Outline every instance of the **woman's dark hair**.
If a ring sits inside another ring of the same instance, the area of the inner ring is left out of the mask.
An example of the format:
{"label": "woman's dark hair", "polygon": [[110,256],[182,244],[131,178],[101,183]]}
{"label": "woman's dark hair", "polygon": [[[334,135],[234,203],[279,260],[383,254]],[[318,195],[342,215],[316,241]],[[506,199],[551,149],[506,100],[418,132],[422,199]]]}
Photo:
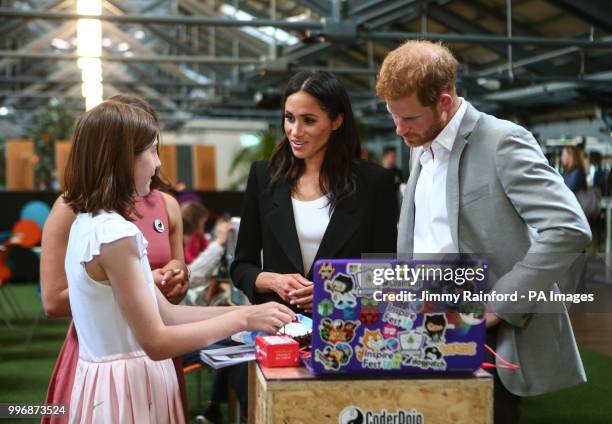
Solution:
{"label": "woman's dark hair", "polygon": [[[122,93],[118,93],[106,99],[124,104],[141,108],[152,116],[157,125],[161,128],[161,123],[157,113],[147,101],[137,96]],[[172,187],[167,178],[161,169],[162,168],[158,168],[151,180],[150,189],[155,190],[153,189],[169,192]],[[159,146],[161,146],[161,132],[158,138],[158,154],[159,152]]]}
{"label": "woman's dark hair", "polygon": [[139,107],[107,100],[82,115],[77,122],[73,137],[72,145],[65,172],[65,185],[64,200],[75,213],[90,213],[95,214],[103,210],[117,212],[128,220],[132,220],[135,213],[135,202],[134,163],[136,156],[146,150],[158,139],[159,133],[158,124],[150,113]]}
{"label": "woman's dark hair", "polygon": [[[302,71],[293,76],[289,81],[286,87],[282,103],[283,113],[281,125],[284,129],[285,104],[288,97],[297,92],[305,92],[313,97],[327,114],[330,120],[334,121],[338,116],[343,115],[343,121],[340,127],[331,133],[319,175],[319,185],[322,192],[329,195],[331,210],[341,201],[355,193],[355,177],[352,166],[352,162],[360,157],[361,147],[357,129],[349,98],[344,86],[333,74],[323,71]],[[269,159],[269,167],[271,178],[270,183],[271,187],[282,181],[288,181],[291,187],[295,187],[299,178],[305,170],[304,160],[296,158],[293,154],[287,135],[285,134]]]}

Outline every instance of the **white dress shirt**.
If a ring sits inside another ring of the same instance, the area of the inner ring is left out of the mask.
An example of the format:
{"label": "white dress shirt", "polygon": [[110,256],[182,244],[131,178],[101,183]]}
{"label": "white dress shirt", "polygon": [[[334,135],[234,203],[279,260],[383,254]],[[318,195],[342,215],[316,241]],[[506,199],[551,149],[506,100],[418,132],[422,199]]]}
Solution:
{"label": "white dress shirt", "polygon": [[435,253],[457,253],[458,249],[453,242],[450,229],[446,201],[446,185],[449,157],[462,120],[468,104],[460,97],[461,105],[451,120],[433,141],[423,146],[423,151],[419,159],[422,168],[418,178],[415,195],[414,253],[430,254]]}

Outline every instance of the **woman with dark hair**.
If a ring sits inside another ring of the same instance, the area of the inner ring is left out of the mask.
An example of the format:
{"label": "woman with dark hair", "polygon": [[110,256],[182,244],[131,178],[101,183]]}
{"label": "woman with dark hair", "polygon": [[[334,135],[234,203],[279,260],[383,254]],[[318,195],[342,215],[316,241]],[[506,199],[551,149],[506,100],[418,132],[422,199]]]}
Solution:
{"label": "woman with dark hair", "polygon": [[299,73],[292,77],[285,90],[282,106],[284,135],[269,160],[256,162],[252,165],[248,180],[234,262],[231,267],[231,276],[236,286],[244,291],[253,303],[262,303],[270,300],[283,301],[297,311],[312,312],[313,264],[317,259],[344,258],[361,258],[363,254],[395,252],[396,245],[398,209],[392,175],[380,166],[359,160],[361,147],[348,94],[340,81],[332,73],[317,71]]}

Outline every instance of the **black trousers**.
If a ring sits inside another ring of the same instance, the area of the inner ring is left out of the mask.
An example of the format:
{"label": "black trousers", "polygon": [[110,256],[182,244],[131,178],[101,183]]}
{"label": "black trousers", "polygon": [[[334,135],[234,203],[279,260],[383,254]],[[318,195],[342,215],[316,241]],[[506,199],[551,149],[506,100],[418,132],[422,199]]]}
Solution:
{"label": "black trousers", "polygon": [[[518,424],[520,420],[520,405],[521,397],[512,393],[505,388],[498,375],[496,367],[489,370],[493,375],[494,381],[494,424]],[[498,327],[495,326],[486,330],[486,342],[494,351],[496,348]],[[485,361],[495,364],[495,357],[489,352],[485,350]]]}

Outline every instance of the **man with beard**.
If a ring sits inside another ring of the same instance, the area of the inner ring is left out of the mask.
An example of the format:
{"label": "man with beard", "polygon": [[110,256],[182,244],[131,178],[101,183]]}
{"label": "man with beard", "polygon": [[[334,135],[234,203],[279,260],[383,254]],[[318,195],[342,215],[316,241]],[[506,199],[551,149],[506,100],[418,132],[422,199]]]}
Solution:
{"label": "man with beard", "polygon": [[[457,96],[455,86],[457,62],[449,50],[442,45],[424,41],[409,41],[387,55],[382,65],[377,84],[377,94],[384,100],[396,126],[396,132],[414,152],[410,175],[404,194],[399,224],[398,255],[474,254],[485,257],[489,264],[489,280],[496,292],[526,294],[528,290],[559,291],[556,281],[568,273],[571,263],[567,258],[568,254],[575,259],[589,243],[591,235],[587,221],[574,195],[564,184],[562,178],[548,163],[533,136],[522,127],[480,112],[464,99]],[[586,381],[586,377],[573,335],[566,309],[562,304],[548,305],[548,310],[520,298],[518,302],[492,302],[486,315],[487,341],[503,359],[518,365],[518,369],[494,369],[495,423],[515,423],[519,421],[521,396],[542,394]]]}

